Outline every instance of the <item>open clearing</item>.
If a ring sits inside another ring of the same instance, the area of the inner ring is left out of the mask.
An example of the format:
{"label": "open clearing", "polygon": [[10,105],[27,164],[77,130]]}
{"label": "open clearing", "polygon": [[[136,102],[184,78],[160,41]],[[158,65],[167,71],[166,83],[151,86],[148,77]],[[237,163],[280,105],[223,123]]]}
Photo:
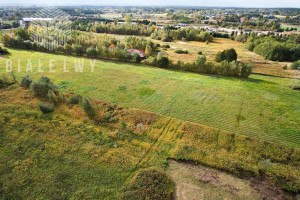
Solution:
{"label": "open clearing", "polygon": [[199,165],[195,165],[190,163],[178,162],[174,160],[168,160],[168,166],[167,171],[168,173],[176,183],[175,189],[176,191],[176,200],[190,200],[211,199],[213,200],[222,199],[241,200],[239,199],[250,200],[274,199],[278,200],[289,199],[296,199],[281,191],[280,189],[273,186],[265,179],[258,180],[254,178],[249,179],[241,179],[227,173],[223,172],[207,167]]}
{"label": "open clearing", "polygon": [[[5,58],[11,58],[16,72],[18,59],[21,61],[21,72],[16,74],[19,78],[27,74],[25,70],[28,58],[32,60],[33,72],[27,73],[36,80],[43,75],[50,77],[64,91],[72,90],[79,94],[129,107],[133,107],[184,120],[198,123],[228,131],[274,142],[300,147],[300,92],[289,89],[290,79],[258,75],[251,75],[249,79],[242,79],[218,76],[209,76],[192,73],[161,69],[140,64],[131,64],[96,60],[94,73],[90,71],[89,60],[85,59],[84,73],[74,72],[74,61],[77,57],[50,54],[19,50],[8,49],[13,54],[6,56],[2,56],[0,62],[0,73],[5,73]],[[37,71],[38,59],[42,61],[45,72],[41,73]],[[54,72],[49,72],[49,59],[54,59]],[[67,62],[67,69],[71,71],[64,74],[63,69],[64,58]]]}

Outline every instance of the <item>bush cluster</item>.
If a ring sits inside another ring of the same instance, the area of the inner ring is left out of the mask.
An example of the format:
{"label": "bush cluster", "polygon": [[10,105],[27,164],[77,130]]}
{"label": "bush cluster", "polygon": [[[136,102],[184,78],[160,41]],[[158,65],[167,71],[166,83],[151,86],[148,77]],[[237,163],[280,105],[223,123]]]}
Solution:
{"label": "bush cluster", "polygon": [[291,66],[291,69],[296,70],[300,67],[300,60],[293,62]]}
{"label": "bush cluster", "polygon": [[39,109],[44,113],[49,113],[54,112],[54,105],[50,103],[46,102],[40,102],[38,105]]}
{"label": "bush cluster", "polygon": [[158,29],[154,32],[151,34],[151,38],[154,39],[161,40],[165,42],[169,42],[173,40],[192,41],[199,41],[204,42],[209,41],[209,42],[213,41],[213,36],[209,33],[207,32],[203,29],[183,28],[179,29],[175,29],[167,26],[168,27],[164,27],[164,29]]}
{"label": "bush cluster", "polygon": [[50,79],[44,76],[42,76],[37,82],[33,82],[31,85],[31,89],[33,92],[35,96],[40,97],[46,97],[50,91],[54,92],[56,90],[56,86],[52,83]]}
{"label": "bush cluster", "polygon": [[9,51],[5,48],[1,46],[0,47],[0,55],[10,54],[9,53]]}
{"label": "bush cluster", "polygon": [[80,104],[82,101],[82,96],[80,95],[72,95],[69,99],[69,104]]}
{"label": "bush cluster", "polygon": [[238,60],[237,59],[237,54],[235,50],[236,49],[230,48],[232,49],[223,50],[225,51],[219,52],[217,53],[215,59],[216,62],[220,62],[225,60],[229,62],[234,61]]}
{"label": "bush cluster", "polygon": [[20,84],[22,87],[29,88],[32,82],[32,80],[33,79],[29,78],[28,74],[27,76],[23,77],[21,80]]}
{"label": "bush cluster", "polygon": [[267,36],[258,36],[254,34],[251,34],[251,35],[248,39],[247,49],[265,57],[267,59],[274,61],[289,61],[291,62],[296,61],[300,59],[300,35],[290,34],[292,35],[282,36],[271,36],[273,35]]}
{"label": "bush cluster", "polygon": [[178,54],[188,54],[188,50],[175,49],[177,50],[173,51]]}
{"label": "bush cluster", "polygon": [[85,98],[82,103],[83,108],[86,113],[87,114],[89,118],[93,119],[96,115],[96,110],[92,102],[89,98]]}

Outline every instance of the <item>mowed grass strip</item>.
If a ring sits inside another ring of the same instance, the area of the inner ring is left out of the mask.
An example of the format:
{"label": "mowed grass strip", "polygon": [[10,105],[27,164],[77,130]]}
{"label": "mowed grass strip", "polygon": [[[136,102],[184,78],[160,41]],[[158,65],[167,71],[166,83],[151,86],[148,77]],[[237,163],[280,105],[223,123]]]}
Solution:
{"label": "mowed grass strip", "polygon": [[[18,78],[28,74],[36,80],[43,75],[49,77],[64,91],[72,90],[76,93],[125,106],[143,109],[167,116],[198,123],[228,131],[291,146],[300,146],[300,92],[288,88],[292,79],[257,75],[251,75],[249,79],[242,79],[218,76],[211,76],[161,69],[140,64],[134,64],[96,60],[94,71],[92,73],[89,59],[84,59],[84,71],[81,73],[74,70],[74,61],[78,61],[79,57],[68,56],[9,49],[12,54],[0,57],[0,72],[10,76],[6,71],[6,59],[12,59],[14,70]],[[34,72],[26,72],[26,66],[29,58]],[[55,73],[49,71],[49,59],[53,59]],[[40,58],[44,72],[38,72],[38,62]],[[64,60],[66,60],[66,69],[71,72],[64,72]],[[20,72],[18,72],[18,59],[20,59]]]}

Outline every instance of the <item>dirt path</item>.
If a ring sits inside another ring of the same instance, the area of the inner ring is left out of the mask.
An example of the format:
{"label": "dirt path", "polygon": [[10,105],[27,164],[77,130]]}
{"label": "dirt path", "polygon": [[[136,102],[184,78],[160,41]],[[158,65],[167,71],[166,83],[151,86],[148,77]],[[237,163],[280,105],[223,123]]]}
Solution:
{"label": "dirt path", "polygon": [[250,179],[244,179],[238,178],[230,174],[207,167],[182,162],[178,162],[174,160],[169,160],[169,165],[167,171],[175,182],[176,186],[176,200],[194,200],[211,199],[215,200],[222,199],[235,200],[246,199],[252,200],[267,199],[277,200],[290,199],[296,199],[296,197],[292,196],[273,186],[270,183],[267,179],[261,180],[252,178]]}

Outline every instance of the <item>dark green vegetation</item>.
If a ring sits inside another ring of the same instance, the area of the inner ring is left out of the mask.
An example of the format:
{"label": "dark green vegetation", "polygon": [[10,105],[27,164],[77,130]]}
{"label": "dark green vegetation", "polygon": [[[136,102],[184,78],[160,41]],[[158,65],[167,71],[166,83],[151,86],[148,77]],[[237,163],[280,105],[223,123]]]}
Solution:
{"label": "dark green vegetation", "polygon": [[247,45],[248,50],[253,51],[258,54],[263,56],[267,59],[274,61],[296,61],[300,59],[300,36],[299,34],[295,34],[284,36],[271,36],[261,37],[254,35],[256,34],[251,34],[251,35],[248,39],[248,47]]}
{"label": "dark green vegetation", "polygon": [[230,62],[232,61],[236,61],[237,59],[237,54],[235,50],[236,49],[230,48],[232,49],[228,49],[221,52],[219,52],[216,54],[215,61],[219,62],[226,61]]}
{"label": "dark green vegetation", "polygon": [[[88,59],[84,59],[85,64],[83,73],[74,71],[74,57],[10,49],[14,70],[17,70],[18,60],[20,58],[21,72],[15,74],[20,78],[29,74],[32,79],[37,80],[43,75],[53,79],[63,91],[73,90],[76,94],[85,95],[94,98],[130,107],[138,108],[181,119],[206,125],[228,131],[287,145],[300,146],[299,136],[300,124],[299,102],[300,93],[289,88],[291,80],[287,78],[282,78],[258,75],[252,75],[247,79],[242,79],[227,77],[202,75],[194,73],[175,71],[151,67],[142,64],[136,65],[125,63],[102,61],[96,61],[94,71],[92,73]],[[26,72],[27,58],[32,58],[33,71]],[[55,73],[49,71],[47,64],[50,58],[55,60],[53,69]],[[38,58],[43,65],[44,73],[38,73]],[[66,58],[66,67],[70,72],[65,73],[62,64]],[[0,61],[0,66],[5,66],[5,58]],[[139,90],[152,91],[145,95]],[[0,73],[5,73],[5,68],[1,68]],[[10,72],[5,75],[10,76]]]}
{"label": "dark green vegetation", "polygon": [[133,25],[129,23],[120,25],[112,23],[100,23],[92,27],[93,32],[102,33],[118,34],[125,35],[139,35],[150,36],[154,31],[153,27],[148,27],[141,24],[142,25]]}
{"label": "dark green vegetation", "polygon": [[[156,57],[152,57],[144,61],[144,63],[149,65],[176,70],[188,71],[193,72],[209,74],[215,74],[236,77],[240,77],[247,78],[252,72],[252,68],[253,68],[252,64],[246,64],[233,60],[231,63],[226,60],[222,61],[220,64],[212,62],[206,62],[206,58],[204,55],[198,56],[195,62],[188,62],[186,63],[179,61],[175,64],[171,62],[167,56],[160,52]],[[173,52],[180,54],[186,54],[189,52],[186,50],[176,50]],[[231,53],[227,58],[232,58]],[[232,56],[236,56],[236,54]]]}
{"label": "dark green vegetation", "polygon": [[188,54],[188,51],[186,50],[176,49],[174,52],[178,54]]}
{"label": "dark green vegetation", "polygon": [[213,41],[213,36],[209,33],[207,32],[203,29],[185,28],[183,29],[175,29],[168,26],[167,26],[162,29],[158,29],[154,31],[151,35],[151,38],[154,39],[161,40],[164,42],[169,42],[173,40],[178,40],[197,41],[204,42],[209,41],[209,42]]}
{"label": "dark green vegetation", "polygon": [[291,66],[291,69],[295,70],[299,68],[300,66],[300,60],[293,62]]}
{"label": "dark green vegetation", "polygon": [[2,55],[9,54],[8,50],[1,46],[0,47],[0,55]]}

